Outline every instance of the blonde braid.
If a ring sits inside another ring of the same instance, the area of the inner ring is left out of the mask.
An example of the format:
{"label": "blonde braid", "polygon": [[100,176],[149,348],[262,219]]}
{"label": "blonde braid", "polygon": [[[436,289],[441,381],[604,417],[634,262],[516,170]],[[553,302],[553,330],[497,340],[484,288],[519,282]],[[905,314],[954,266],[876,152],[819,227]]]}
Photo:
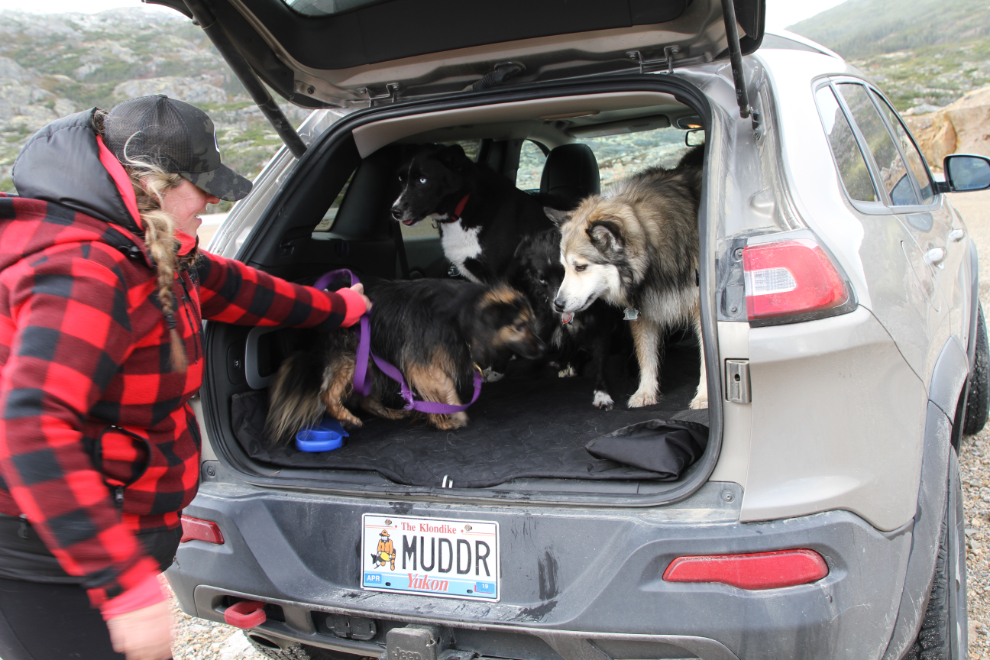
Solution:
{"label": "blonde braid", "polygon": [[161,200],[166,193],[180,184],[183,179],[180,175],[166,172],[153,164],[130,160],[126,169],[130,176],[136,197],[138,210],[144,226],[144,239],[156,266],[158,295],[170,334],[172,368],[176,371],[185,371],[188,365],[187,357],[182,339],[176,327],[176,303],[173,291],[176,271],[179,264],[178,249],[179,243],[175,238],[175,225],[173,216],[161,209]]}
{"label": "blonde braid", "polygon": [[157,274],[158,296],[169,327],[172,365],[175,371],[185,371],[187,367],[187,358],[181,337],[176,327],[175,316],[175,299],[173,291],[177,261],[176,242],[174,236],[174,224],[170,215],[160,210],[142,211],[142,197],[138,197],[138,206],[145,228],[145,242],[156,264]]}
{"label": "blonde braid", "polygon": [[[144,226],[144,238],[155,264],[158,295],[170,336],[170,354],[173,370],[181,372],[187,370],[188,362],[184,344],[176,326],[176,303],[173,291],[176,270],[181,264],[191,265],[196,259],[195,251],[186,258],[180,258],[178,254],[179,243],[175,238],[175,219],[161,208],[164,195],[183,181],[180,175],[167,172],[153,162],[125,157],[124,166],[130,178],[136,198],[138,211]],[[98,135],[103,135],[107,113],[98,109],[93,116],[93,128]],[[126,143],[124,149],[125,156],[128,148]]]}

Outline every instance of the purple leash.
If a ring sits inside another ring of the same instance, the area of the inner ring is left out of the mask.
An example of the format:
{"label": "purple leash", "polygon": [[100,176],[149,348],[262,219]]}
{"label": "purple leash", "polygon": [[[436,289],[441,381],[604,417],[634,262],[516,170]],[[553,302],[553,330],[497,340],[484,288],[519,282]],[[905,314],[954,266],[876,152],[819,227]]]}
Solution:
{"label": "purple leash", "polygon": [[[457,405],[425,401],[415,401],[413,392],[408,388],[400,371],[395,367],[370,351],[370,314],[367,312],[360,317],[360,325],[355,329],[358,337],[358,345],[353,383],[356,392],[364,396],[369,396],[371,388],[371,381],[367,373],[369,355],[384,374],[399,384],[401,394],[406,403],[404,409],[430,414],[451,414],[464,411],[478,399],[483,381],[482,373],[479,367],[475,364],[473,381],[474,393],[472,399],[467,404]],[[324,274],[312,286],[323,291],[333,281],[341,277],[349,277],[352,286],[361,282],[350,269],[338,269]]]}
{"label": "purple leash", "polygon": [[[370,314],[366,311],[360,318],[359,325],[355,330],[358,337],[358,344],[355,369],[353,380],[355,391],[362,396],[368,396],[371,388],[371,382],[367,375],[368,360],[370,352]],[[345,276],[350,278],[351,286],[360,283],[359,279],[350,269],[338,269],[324,274],[313,284],[314,288],[324,290],[334,280]]]}
{"label": "purple leash", "polygon": [[468,404],[456,405],[426,401],[415,401],[413,393],[406,384],[400,371],[395,367],[372,353],[371,355],[379,369],[388,377],[399,383],[402,396],[406,401],[405,409],[431,414],[450,414],[464,411],[477,400],[480,394],[483,379],[480,368],[475,365],[474,374],[474,396]]}

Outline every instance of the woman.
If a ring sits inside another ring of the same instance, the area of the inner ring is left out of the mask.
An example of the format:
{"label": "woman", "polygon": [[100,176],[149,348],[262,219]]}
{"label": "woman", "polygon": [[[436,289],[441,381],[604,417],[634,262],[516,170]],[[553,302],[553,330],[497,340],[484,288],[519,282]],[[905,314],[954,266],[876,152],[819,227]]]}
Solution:
{"label": "woman", "polygon": [[220,163],[212,121],[195,107],[159,95],[125,101],[107,114],[95,109],[66,117],[45,127],[25,146],[14,165],[13,180],[21,197],[0,196],[0,656],[3,660],[125,657],[129,660],[159,660],[170,657],[171,619],[157,575],[170,564],[180,538],[179,511],[191,501],[197,489],[200,446],[198,427],[188,402],[201,385],[203,364],[201,319],[248,325],[280,325],[328,330],[353,324],[370,305],[360,285],[334,293],[291,284],[236,262],[198,251],[195,236],[207,204],[243,198],[252,184]]}

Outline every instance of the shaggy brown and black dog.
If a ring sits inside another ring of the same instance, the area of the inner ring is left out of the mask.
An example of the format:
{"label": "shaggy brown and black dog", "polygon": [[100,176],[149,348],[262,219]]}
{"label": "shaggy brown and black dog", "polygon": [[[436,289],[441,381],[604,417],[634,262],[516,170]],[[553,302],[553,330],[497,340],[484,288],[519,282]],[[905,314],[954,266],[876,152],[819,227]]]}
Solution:
{"label": "shaggy brown and black dog", "polygon": [[[371,351],[397,368],[419,400],[458,405],[471,399],[475,369],[506,350],[527,358],[538,358],[546,348],[533,329],[534,314],[525,296],[506,285],[488,286],[462,281],[421,279],[421,280],[367,284],[367,294],[373,303],[371,318]],[[268,438],[274,442],[289,442],[300,429],[315,426],[327,413],[348,427],[359,427],[363,424],[344,404],[354,398],[353,383],[357,345],[355,334],[350,328],[327,333],[313,349],[289,356],[280,366],[270,390],[270,410],[266,427]],[[402,419],[418,413],[403,409],[405,403],[397,383],[382,373],[369,359],[368,376],[372,383],[371,393],[358,402],[365,411],[389,419]],[[439,430],[463,427],[469,419],[464,411],[451,414],[425,414],[428,423]]]}
{"label": "shaggy brown and black dog", "polygon": [[[687,153],[675,169],[651,168],[615,185],[604,195],[586,198],[573,213],[559,216],[562,237],[560,249],[565,275],[554,302],[559,313],[583,312],[598,298],[629,312],[633,337],[640,370],[640,386],[627,402],[630,408],[656,404],[658,396],[662,333],[669,328],[689,324],[694,327],[701,346],[700,303],[697,276],[699,261],[698,212],[701,192],[703,151],[699,148]],[[705,408],[708,404],[705,362],[702,354],[700,380],[691,408]]]}

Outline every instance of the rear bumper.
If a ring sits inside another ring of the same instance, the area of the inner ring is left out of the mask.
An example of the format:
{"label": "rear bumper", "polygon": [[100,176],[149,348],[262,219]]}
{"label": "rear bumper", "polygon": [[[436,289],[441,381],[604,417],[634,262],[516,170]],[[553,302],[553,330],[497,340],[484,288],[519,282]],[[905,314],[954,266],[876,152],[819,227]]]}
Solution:
{"label": "rear bumper", "polygon": [[[387,629],[409,623],[429,623],[453,630],[454,648],[505,658],[565,660],[617,658],[877,658],[883,655],[897,618],[911,543],[911,529],[882,534],[852,513],[837,511],[766,523],[738,523],[739,486],[710,482],[687,501],[657,510],[542,509],[514,507],[480,509],[447,505],[394,503],[388,506],[346,498],[266,492],[232,483],[206,483],[185,514],[219,523],[226,542],[220,546],[194,541],[182,544],[168,576],[184,611],[219,622],[230,597],[260,600],[280,606],[282,621],[269,620],[254,632],[369,656],[383,651]],[[492,603],[362,591],[359,586],[360,520],[363,513],[431,517],[497,520],[501,528],[502,600]],[[682,555],[758,552],[808,547],[825,557],[830,575],[814,584],[764,591],[746,591],[719,584],[675,584],[661,579],[669,562]],[[334,635],[328,613],[375,620],[377,635],[368,641]]]}

